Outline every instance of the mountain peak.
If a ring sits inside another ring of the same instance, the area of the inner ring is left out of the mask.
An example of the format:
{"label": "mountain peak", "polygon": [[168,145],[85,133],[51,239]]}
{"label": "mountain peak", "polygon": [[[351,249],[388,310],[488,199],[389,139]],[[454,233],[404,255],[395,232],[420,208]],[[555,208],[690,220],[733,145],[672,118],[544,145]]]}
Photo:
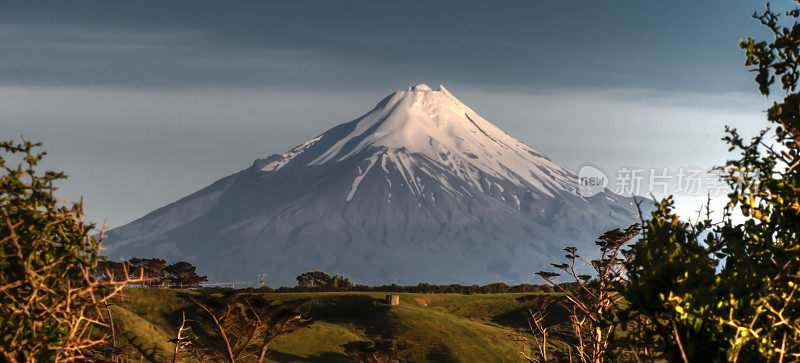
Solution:
{"label": "mountain peak", "polygon": [[425,84],[418,84],[418,85],[411,87],[409,87],[409,91],[432,91],[431,87]]}
{"label": "mountain peak", "polygon": [[262,159],[257,162],[262,171],[276,171],[301,154],[304,166],[316,166],[340,163],[355,157],[361,158],[365,155],[374,155],[376,161],[382,157],[375,153],[394,155],[400,153],[439,164],[449,169],[453,169],[460,178],[474,185],[480,185],[483,177],[507,181],[515,185],[549,196],[565,193],[577,194],[577,177],[574,172],[553,162],[531,147],[510,136],[466,106],[441,85],[436,92],[424,83],[411,87],[406,91],[398,91],[387,97],[368,113],[351,122],[336,127],[282,155],[282,158]]}

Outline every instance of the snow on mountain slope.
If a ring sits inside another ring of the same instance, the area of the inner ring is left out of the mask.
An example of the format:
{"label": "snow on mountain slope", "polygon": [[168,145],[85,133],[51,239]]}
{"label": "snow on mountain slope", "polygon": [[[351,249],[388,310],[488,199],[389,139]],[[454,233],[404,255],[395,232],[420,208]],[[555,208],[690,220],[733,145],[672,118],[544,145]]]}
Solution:
{"label": "snow on mountain slope", "polygon": [[423,84],[390,95],[364,116],[331,129],[284,154],[277,154],[256,160],[251,167],[223,179],[202,190],[109,232],[108,252],[115,257],[155,256],[192,261],[213,280],[249,280],[258,273],[267,272],[273,284],[291,284],[298,273],[318,269],[345,274],[362,283],[462,282],[471,283],[533,281],[533,273],[559,259],[564,245],[591,246],[595,237],[610,228],[624,227],[636,221],[636,210],[632,200],[607,191],[586,199],[577,194],[577,175],[507,134],[475,113],[442,87],[435,91]]}
{"label": "snow on mountain slope", "polygon": [[[340,162],[368,148],[386,148],[390,150],[400,150],[438,162],[480,188],[478,177],[479,172],[501,179],[512,181],[516,185],[531,188],[552,196],[560,192],[577,193],[576,175],[571,171],[551,161],[532,148],[509,136],[471,110],[441,86],[436,92],[426,85],[418,85],[405,92],[396,92],[382,101],[371,111],[357,120],[347,135],[340,138],[307,165],[318,165]],[[262,166],[263,171],[275,171],[322,139],[328,137],[330,132],[311,140]],[[402,163],[404,169],[408,170],[407,159],[390,157],[389,163]]]}

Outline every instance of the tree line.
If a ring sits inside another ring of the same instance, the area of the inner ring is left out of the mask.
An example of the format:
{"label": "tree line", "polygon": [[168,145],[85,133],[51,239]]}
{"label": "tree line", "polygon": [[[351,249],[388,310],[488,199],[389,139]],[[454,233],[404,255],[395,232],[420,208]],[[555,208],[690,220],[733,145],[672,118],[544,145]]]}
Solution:
{"label": "tree line", "polygon": [[386,292],[409,293],[446,293],[469,294],[508,293],[544,293],[553,292],[553,288],[549,285],[541,285],[525,284],[509,285],[502,282],[480,285],[442,284],[420,283],[413,285],[386,284],[378,286],[370,286],[354,283],[342,275],[329,275],[322,271],[317,270],[301,274],[296,279],[298,284],[293,287],[282,287],[275,289],[267,289],[271,292],[343,292],[347,291],[362,292]]}
{"label": "tree line", "polygon": [[[514,293],[551,293],[555,291],[553,287],[548,284],[539,285],[531,284],[525,284],[509,285],[502,282],[479,285],[443,284],[419,283],[415,285],[388,284],[372,286],[354,283],[342,275],[335,274],[331,276],[324,272],[318,270],[301,274],[297,278],[297,286],[285,286],[274,288],[267,286],[257,287],[248,287],[240,290],[253,293],[286,293],[309,292],[384,292],[407,293],[438,293],[471,294]],[[202,290],[229,291],[235,289],[228,287],[206,287]]]}
{"label": "tree line", "polygon": [[197,287],[202,283],[207,281],[207,277],[196,274],[196,267],[190,263],[182,261],[171,264],[168,264],[164,259],[154,258],[133,258],[127,261],[119,262],[109,261],[107,260],[98,262],[96,273],[96,278],[100,281],[114,281],[126,278],[134,278],[142,280],[134,284],[129,284],[135,286],[158,287],[186,288]]}

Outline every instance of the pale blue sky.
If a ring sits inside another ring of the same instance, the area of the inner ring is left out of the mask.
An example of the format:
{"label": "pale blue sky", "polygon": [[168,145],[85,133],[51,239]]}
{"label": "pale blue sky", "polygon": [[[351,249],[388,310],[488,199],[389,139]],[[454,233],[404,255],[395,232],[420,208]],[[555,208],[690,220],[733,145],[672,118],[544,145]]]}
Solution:
{"label": "pale blue sky", "polygon": [[[739,126],[748,134],[761,127],[766,101],[757,94],[736,41],[748,35],[765,35],[749,16],[764,4],[756,1],[571,1],[535,0],[483,3],[466,1],[348,2],[303,1],[226,3],[198,1],[170,2],[4,2],[0,9],[0,138],[20,136],[44,142],[50,154],[47,166],[64,170],[72,176],[63,186],[63,198],[85,197],[89,218],[119,226],[247,166],[257,157],[282,152],[331,127],[360,116],[388,93],[422,82],[434,85],[441,83],[488,120],[573,170],[588,162],[612,173],[623,166],[649,168],[708,167],[722,162],[726,151],[720,139],[724,124]],[[682,198],[681,210],[693,210],[696,199]]]}

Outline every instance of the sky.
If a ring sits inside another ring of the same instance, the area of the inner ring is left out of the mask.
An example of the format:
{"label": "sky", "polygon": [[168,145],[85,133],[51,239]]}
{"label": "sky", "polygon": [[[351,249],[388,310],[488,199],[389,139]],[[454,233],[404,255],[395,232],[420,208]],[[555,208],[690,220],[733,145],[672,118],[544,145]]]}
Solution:
{"label": "sky", "polygon": [[[704,169],[723,163],[728,155],[721,139],[724,125],[733,125],[749,136],[766,126],[763,115],[769,101],[759,95],[737,43],[748,35],[766,40],[766,34],[750,16],[765,3],[739,0],[671,1],[631,0],[577,1],[529,0],[480,2],[466,1],[293,1],[289,2],[141,1],[16,1],[0,3],[0,138],[42,141],[49,154],[44,167],[65,171],[71,178],[61,185],[61,199],[77,200],[83,195],[88,219],[114,228],[251,165],[255,158],[285,151],[342,122],[357,118],[390,93],[420,83],[444,86],[484,118],[576,172],[585,164],[600,168],[616,183],[621,170],[644,169],[668,169],[671,176],[681,169]],[[679,211],[688,215],[705,199],[702,192],[677,196]]]}

